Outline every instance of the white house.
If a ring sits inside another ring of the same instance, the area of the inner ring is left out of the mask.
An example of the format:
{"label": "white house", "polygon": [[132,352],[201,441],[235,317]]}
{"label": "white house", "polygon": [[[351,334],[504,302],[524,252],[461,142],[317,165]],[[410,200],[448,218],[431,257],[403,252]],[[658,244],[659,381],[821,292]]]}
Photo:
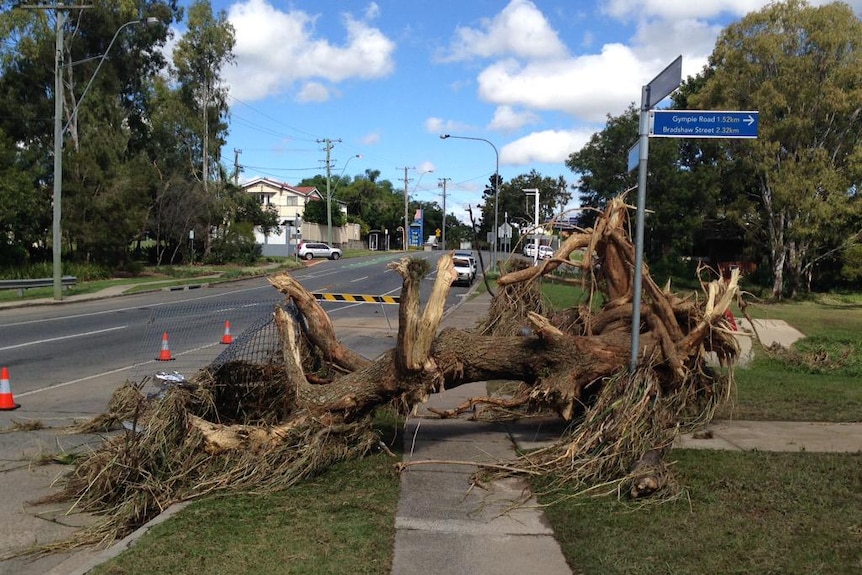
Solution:
{"label": "white house", "polygon": [[[265,234],[259,229],[255,229],[255,241],[263,246],[263,255],[289,255],[298,240],[295,225],[297,217],[301,217],[309,201],[325,201],[325,196],[314,186],[294,186],[265,178],[256,178],[241,185],[244,191],[258,197],[261,204],[275,208],[280,226],[278,234]],[[359,225],[349,224],[347,226],[332,229],[332,240],[334,244],[342,245],[352,241],[359,241]],[[309,223],[302,223],[302,239],[314,241],[328,241],[328,232],[327,227]],[[337,202],[342,212],[346,215],[347,211],[346,206],[343,202]]]}
{"label": "white house", "polygon": [[308,202],[318,200],[325,200],[322,194],[314,187],[298,187],[265,178],[257,178],[241,185],[244,191],[258,197],[261,204],[266,207],[270,206],[275,207],[280,225],[292,225],[296,217],[302,215]]}

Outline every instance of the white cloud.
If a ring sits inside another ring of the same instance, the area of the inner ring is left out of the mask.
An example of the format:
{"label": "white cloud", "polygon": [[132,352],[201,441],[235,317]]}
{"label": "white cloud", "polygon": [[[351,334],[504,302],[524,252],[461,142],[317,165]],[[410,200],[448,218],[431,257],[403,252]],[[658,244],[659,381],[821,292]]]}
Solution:
{"label": "white cloud", "polygon": [[[760,10],[773,2],[773,0],[607,0],[601,8],[602,12],[623,21],[641,21],[652,19],[671,21],[698,19],[711,19],[723,16],[741,17],[751,12]],[[844,0],[858,15],[862,9],[862,0]],[[820,6],[834,2],[836,0],[809,0],[809,4],[813,6]]]}
{"label": "white cloud", "polygon": [[601,122],[609,112],[619,113],[639,97],[641,87],[646,79],[661,71],[663,66],[653,64],[645,66],[628,47],[618,44],[604,45],[601,54],[583,56],[571,59],[521,64],[511,59],[491,65],[481,72],[478,80],[480,98],[499,105],[522,106],[530,109],[548,111],[563,111],[583,121]]}
{"label": "white cloud", "polygon": [[[231,88],[231,95],[242,100],[254,100],[289,91],[296,81],[312,79],[336,83],[349,78],[373,79],[387,76],[395,70],[394,57],[395,44],[378,29],[347,14],[342,17],[347,36],[346,44],[339,46],[314,36],[314,26],[318,17],[299,10],[280,11],[264,0],[248,0],[231,6],[227,17],[236,30],[236,44],[234,52],[238,66],[227,68],[224,75]],[[373,3],[365,13],[373,17],[380,11]]]}
{"label": "white cloud", "polygon": [[435,117],[430,117],[425,120],[425,128],[428,133],[441,135],[452,132],[470,131],[474,128],[464,123],[449,120],[445,120]]}
{"label": "white cloud", "polygon": [[322,102],[327,101],[330,97],[330,93],[326,86],[317,82],[306,82],[299,91],[295,99],[300,102]]}
{"label": "white cloud", "polygon": [[560,57],[567,53],[566,47],[559,39],[557,33],[553,30],[542,12],[530,0],[512,0],[494,19],[483,19],[480,28],[458,27],[447,54],[441,58],[445,61],[467,60],[476,57],[483,58],[510,55],[529,58],[539,58]]}
{"label": "white cloud", "polygon": [[380,14],[380,9],[379,5],[375,2],[370,2],[365,11],[365,19],[368,20],[376,19]]}
{"label": "white cloud", "polygon": [[637,20],[650,17],[668,20],[699,18],[711,18],[726,14],[737,16],[741,16],[749,12],[758,10],[768,4],[772,0],[609,0],[602,10],[606,13],[621,20]]}
{"label": "white cloud", "polygon": [[539,123],[540,119],[538,115],[530,111],[516,111],[510,106],[504,105],[498,107],[495,111],[494,116],[487,129],[506,131],[515,130],[527,125],[535,124]]}
{"label": "white cloud", "polygon": [[[664,58],[669,62],[678,55],[683,54],[683,62],[692,75],[699,72],[715,46],[716,40],[724,26],[700,20],[681,19],[674,21],[655,21],[640,24],[632,43],[632,49],[639,59],[645,61],[658,61]],[[688,65],[696,63],[696,67]]]}
{"label": "white cloud", "polygon": [[501,162],[510,165],[528,165],[534,163],[558,163],[563,164],[570,154],[579,150],[588,142],[594,131],[590,129],[580,129],[576,130],[551,130],[535,132],[506,145],[501,149]]}
{"label": "white cloud", "polygon": [[[479,98],[500,107],[522,108],[522,113],[533,111],[561,111],[581,121],[603,122],[608,114],[614,115],[623,112],[630,103],[639,101],[641,87],[667,66],[677,55],[683,54],[683,77],[701,72],[722,27],[702,20],[682,19],[670,21],[662,20],[641,21],[629,45],[618,43],[609,43],[602,46],[599,52],[575,56],[564,55],[557,58],[519,58],[512,56],[489,63],[479,74],[477,80]],[[478,48],[465,48],[465,52],[481,53]],[[506,10],[517,4],[533,4],[513,1]],[[498,127],[497,118],[491,122],[491,127]],[[459,38],[467,37],[460,31]],[[500,15],[491,22],[501,20]],[[502,118],[499,127],[504,127]]]}
{"label": "white cloud", "polygon": [[432,173],[436,171],[436,167],[431,161],[426,161],[419,164],[416,169],[417,173],[421,176],[427,174]]}
{"label": "white cloud", "polygon": [[367,134],[360,139],[360,142],[364,145],[368,145],[368,146],[376,144],[380,142],[381,137],[379,132],[375,131]]}

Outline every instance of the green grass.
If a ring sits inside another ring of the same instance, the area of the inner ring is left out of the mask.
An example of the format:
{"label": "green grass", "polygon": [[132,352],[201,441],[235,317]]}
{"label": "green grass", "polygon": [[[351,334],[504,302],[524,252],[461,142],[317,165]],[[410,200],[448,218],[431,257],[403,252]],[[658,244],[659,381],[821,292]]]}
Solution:
{"label": "green grass", "polygon": [[821,296],[814,301],[771,304],[757,304],[749,306],[748,311],[753,318],[760,319],[782,320],[795,327],[807,336],[821,336],[839,339],[862,339],[862,298]]}
{"label": "green grass", "polygon": [[749,311],[753,318],[785,321],[807,336],[796,342],[790,350],[768,351],[755,343],[755,359],[747,368],[735,370],[738,382],[736,404],[722,412],[720,416],[749,419],[801,421],[832,421],[841,422],[862,420],[862,298],[847,296],[821,296],[811,301],[750,306]]}
{"label": "green grass", "polygon": [[[676,478],[685,489],[683,498],[640,506],[615,498],[571,498],[572,492],[558,491],[541,496],[548,518],[572,568],[581,575],[744,574],[842,574],[862,571],[862,454],[773,453],[676,450],[671,453]],[[197,502],[172,519],[152,529],[138,544],[93,572],[98,575],[161,574],[390,573],[399,482],[391,457],[378,454],[362,460],[341,463],[320,476],[277,495],[231,495]],[[793,363],[786,357],[767,357],[762,348],[750,368],[736,370],[739,382],[734,418],[793,420],[858,421],[862,412],[862,389],[855,359],[832,369]],[[844,341],[862,334],[862,319],[856,313],[857,301],[767,305],[770,319],[783,319],[814,337],[800,347],[800,354],[816,352],[822,347],[839,354]],[[573,305],[571,288],[545,281],[544,292],[557,305]],[[382,436],[398,447],[396,418],[386,419]]]}
{"label": "green grass", "polygon": [[859,377],[840,374],[800,372],[781,360],[763,356],[763,351],[748,367],[736,370],[736,393],[733,403],[724,407],[716,417],[746,420],[801,421],[853,422],[862,420],[862,381]]}
{"label": "green grass", "polygon": [[[279,493],[258,495],[239,494],[210,498],[193,503],[170,520],[153,527],[130,549],[90,572],[94,575],[161,575],[165,574],[202,575],[280,575],[285,573],[318,574],[366,574],[385,575],[390,573],[395,530],[394,519],[399,493],[399,476],[393,465],[400,459],[381,452],[362,459],[339,463],[321,475]],[[389,412],[376,419],[382,438],[400,451],[399,421]]]}
{"label": "green grass", "polygon": [[[239,266],[235,265],[213,266],[164,266],[149,268],[138,276],[86,281],[82,281],[62,291],[64,297],[75,295],[91,294],[116,285],[125,285],[132,286],[124,293],[136,293],[171,286],[214,283],[239,279],[273,273],[279,270],[292,269],[303,265],[287,258],[279,262],[268,262],[268,267],[260,266]],[[0,302],[29,300],[53,297],[53,287],[26,289],[21,297],[16,290],[0,290]]]}
{"label": "green grass", "polygon": [[[862,571],[862,454],[769,453],[674,450],[672,456],[676,478],[686,490],[679,500],[641,506],[612,497],[598,498],[575,497],[569,490],[543,496],[548,518],[571,566],[582,575],[697,574],[842,574]],[[862,420],[862,306],[858,297],[829,298],[803,302],[756,306],[750,310],[752,317],[785,321],[808,335],[789,350],[774,354],[755,344],[755,359],[747,368],[736,369],[737,391],[734,403],[718,415],[740,419],[847,422]]]}
{"label": "green grass", "polygon": [[[862,454],[766,453],[677,450],[672,453],[678,478],[687,491],[677,500],[640,506],[614,498],[568,498],[546,508],[546,513],[569,564],[582,575],[736,574],[839,575],[862,572]],[[572,493],[558,492],[540,498],[544,504]]]}

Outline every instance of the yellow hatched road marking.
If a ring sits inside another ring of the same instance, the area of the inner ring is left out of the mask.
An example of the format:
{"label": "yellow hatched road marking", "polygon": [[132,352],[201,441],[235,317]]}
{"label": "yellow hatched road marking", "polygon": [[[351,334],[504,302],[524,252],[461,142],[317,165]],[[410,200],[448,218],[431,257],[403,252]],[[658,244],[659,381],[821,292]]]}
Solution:
{"label": "yellow hatched road marking", "polygon": [[312,294],[317,300],[326,301],[348,302],[359,303],[375,303],[398,304],[401,299],[397,296],[381,296],[373,295],[351,294],[321,293],[314,293]]}

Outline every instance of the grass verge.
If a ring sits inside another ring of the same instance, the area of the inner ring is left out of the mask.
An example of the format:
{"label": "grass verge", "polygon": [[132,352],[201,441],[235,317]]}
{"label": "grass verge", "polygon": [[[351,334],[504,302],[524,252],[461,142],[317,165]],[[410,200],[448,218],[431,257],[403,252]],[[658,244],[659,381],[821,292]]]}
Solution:
{"label": "grass verge", "polygon": [[736,370],[736,394],[733,403],[726,406],[717,414],[717,418],[748,420],[845,422],[862,421],[862,382],[859,377],[840,373],[813,373],[801,371],[774,357],[765,356],[762,351],[746,368]]}
{"label": "grass verge", "polygon": [[[381,575],[390,574],[395,531],[394,519],[399,493],[399,477],[394,467],[395,459],[383,451],[362,459],[339,463],[320,475],[282,492],[267,494],[239,494],[210,498],[193,503],[168,521],[153,527],[132,547],[117,557],[91,571],[91,575],[161,575],[167,573],[237,575],[271,575],[293,573],[315,575],[348,573]],[[388,414],[377,421],[381,436],[400,451],[401,440],[394,416]]]}
{"label": "grass verge", "polygon": [[769,453],[678,450],[672,453],[679,481],[688,488],[680,499],[638,506],[613,498],[564,498],[573,493],[559,492],[539,498],[543,503],[556,502],[545,510],[569,564],[583,575],[729,574],[845,574],[862,572],[862,454]]}
{"label": "grass verge", "polygon": [[[681,450],[672,452],[678,481],[687,488],[683,499],[637,507],[615,498],[575,498],[571,492],[559,491],[541,497],[548,517],[570,564],[581,574],[675,574],[726,573],[838,574],[862,572],[862,454],[766,453]],[[399,485],[390,457],[380,454],[362,460],[341,463],[322,475],[282,493],[266,495],[236,495],[197,502],[170,521],[151,530],[136,546],[92,573],[100,575],[183,573],[263,573],[390,573],[394,524]],[[786,419],[795,412],[798,419],[852,420],[862,398],[849,387],[847,374],[809,373],[775,358],[758,358],[749,370],[738,370],[741,379],[737,411],[743,406],[765,418]],[[823,321],[829,313],[819,309],[815,312],[785,312],[796,321]],[[853,332],[845,314],[822,336]]]}
{"label": "grass verge", "polygon": [[[217,266],[162,266],[133,277],[94,280],[82,282],[63,290],[63,297],[94,293],[115,286],[131,286],[123,293],[137,293],[170,286],[178,286],[192,284],[208,284],[269,274],[282,270],[300,267],[305,264],[286,259],[272,264],[267,267],[257,266],[246,267],[233,265]],[[0,302],[23,301],[53,297],[53,287],[26,289],[20,297],[17,290],[0,290]]]}

